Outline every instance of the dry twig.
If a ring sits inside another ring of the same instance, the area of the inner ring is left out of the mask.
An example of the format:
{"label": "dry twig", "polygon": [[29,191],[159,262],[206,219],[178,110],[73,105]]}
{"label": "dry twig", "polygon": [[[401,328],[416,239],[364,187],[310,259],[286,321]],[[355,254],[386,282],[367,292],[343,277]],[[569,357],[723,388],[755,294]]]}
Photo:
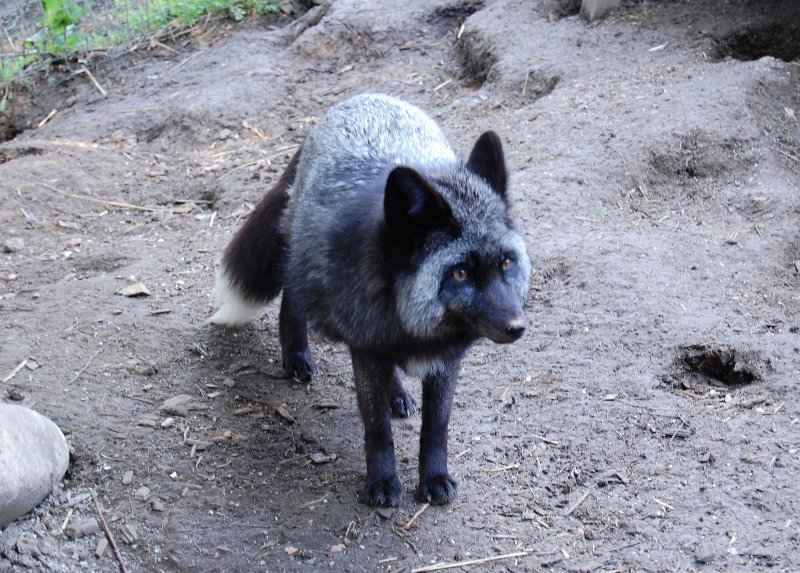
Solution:
{"label": "dry twig", "polygon": [[112,547],[120,567],[121,573],[129,573],[114,538],[106,522],[95,493],[92,491],[92,496],[101,526],[103,529]]}
{"label": "dry twig", "polygon": [[530,555],[530,553],[526,551],[517,552],[500,555],[472,560],[452,562],[448,563],[441,563],[414,569],[409,573],[421,573],[461,567],[472,565],[479,565],[499,560],[517,557],[522,557]]}
{"label": "dry twig", "polygon": [[425,503],[411,518],[405,525],[400,528],[404,531],[408,531],[415,520],[426,510],[427,510],[430,505],[429,503]]}

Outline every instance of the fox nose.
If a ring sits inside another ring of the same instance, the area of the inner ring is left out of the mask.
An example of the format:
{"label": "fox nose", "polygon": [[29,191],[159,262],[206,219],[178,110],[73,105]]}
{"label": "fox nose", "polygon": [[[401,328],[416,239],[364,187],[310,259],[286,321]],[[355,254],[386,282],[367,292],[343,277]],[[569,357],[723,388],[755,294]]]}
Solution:
{"label": "fox nose", "polygon": [[505,332],[508,336],[514,340],[519,339],[523,334],[526,328],[524,322],[520,321],[515,321],[508,324],[505,328]]}

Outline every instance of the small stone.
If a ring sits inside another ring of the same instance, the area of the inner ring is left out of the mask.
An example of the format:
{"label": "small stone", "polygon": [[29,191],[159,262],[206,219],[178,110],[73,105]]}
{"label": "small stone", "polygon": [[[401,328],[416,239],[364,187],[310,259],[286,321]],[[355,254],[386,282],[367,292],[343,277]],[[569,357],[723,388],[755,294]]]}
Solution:
{"label": "small stone", "polygon": [[150,292],[145,285],[141,282],[135,282],[117,291],[117,294],[127,297],[139,297],[150,296]]}
{"label": "small stone", "polygon": [[134,494],[134,498],[141,501],[145,501],[149,498],[151,494],[151,490],[146,486],[142,486],[138,488]]}
{"label": "small stone", "polygon": [[174,426],[175,422],[174,418],[172,417],[167,417],[160,424],[161,428],[169,428],[173,426]]}
{"label": "small stone", "polygon": [[24,248],[24,242],[21,238],[17,237],[9,237],[4,240],[2,244],[2,251],[5,253],[14,253],[19,251]]}
{"label": "small stone", "polygon": [[328,455],[321,453],[313,453],[309,455],[313,464],[319,465],[331,462],[335,460],[337,456],[333,454],[332,455]]}
{"label": "small stone", "polygon": [[107,538],[103,537],[98,541],[95,552],[95,556],[98,558],[102,557],[108,547],[109,543]]}
{"label": "small stone", "polygon": [[61,430],[49,419],[34,411],[18,405],[0,403],[0,487],[0,528],[33,509],[51,492],[53,488],[63,477],[69,465],[69,447]]}
{"label": "small stone", "polygon": [[232,389],[235,385],[236,384],[235,380],[228,378],[227,378],[222,381],[222,385],[229,389]]}
{"label": "small stone", "polygon": [[122,480],[123,485],[130,485],[132,482],[133,476],[134,474],[132,470],[129,470],[124,473]]}
{"label": "small stone", "polygon": [[187,416],[190,411],[203,410],[209,409],[207,408],[209,407],[196,401],[191,395],[185,394],[181,394],[168,399],[159,408],[163,413],[182,416]]}
{"label": "small stone", "polygon": [[96,518],[88,518],[69,525],[65,530],[66,535],[71,539],[75,539],[96,533],[101,529]]}
{"label": "small stone", "polygon": [[12,386],[8,388],[6,392],[8,399],[16,402],[20,402],[24,400],[26,396],[20,389]]}
{"label": "small stone", "polygon": [[161,512],[165,511],[165,507],[164,505],[160,500],[154,499],[151,503],[151,509],[156,512]]}
{"label": "small stone", "polygon": [[717,556],[717,552],[712,544],[706,541],[704,541],[699,543],[695,549],[695,559],[698,563],[707,564],[715,560]]}

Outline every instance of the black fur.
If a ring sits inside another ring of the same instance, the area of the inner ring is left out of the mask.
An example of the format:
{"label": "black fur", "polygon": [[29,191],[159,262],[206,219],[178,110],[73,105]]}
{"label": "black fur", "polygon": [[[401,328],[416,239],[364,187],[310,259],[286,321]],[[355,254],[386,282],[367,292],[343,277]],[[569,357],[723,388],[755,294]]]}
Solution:
{"label": "black fur", "polygon": [[222,285],[233,294],[214,317],[239,317],[236,312],[225,313],[225,305],[236,300],[267,301],[283,290],[279,322],[284,369],[294,378],[309,381],[317,370],[308,346],[307,325],[350,347],[359,408],[363,420],[367,478],[359,499],[371,505],[398,505],[404,492],[396,474],[391,417],[414,415],[418,405],[402,385],[400,369],[422,377],[422,393],[418,499],[435,504],[448,503],[456,495],[457,485],[447,470],[448,426],[461,360],[472,343],[483,335],[503,344],[519,339],[525,328],[524,305],[531,268],[524,244],[508,212],[507,171],[499,136],[488,131],[478,139],[466,163],[457,159],[438,127],[418,109],[387,96],[359,96],[336,106],[311,132],[278,184],[270,191],[228,247],[223,260]]}

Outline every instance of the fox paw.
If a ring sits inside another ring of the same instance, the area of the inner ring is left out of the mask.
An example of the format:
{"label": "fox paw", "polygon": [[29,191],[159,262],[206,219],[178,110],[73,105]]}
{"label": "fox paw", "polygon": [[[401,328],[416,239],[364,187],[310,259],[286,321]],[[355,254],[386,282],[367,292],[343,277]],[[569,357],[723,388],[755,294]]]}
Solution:
{"label": "fox paw", "polygon": [[391,409],[393,417],[402,418],[406,418],[410,417],[416,413],[418,409],[416,401],[403,389],[401,388],[393,394],[391,398]]}
{"label": "fox paw", "polygon": [[301,382],[309,382],[316,373],[316,366],[310,351],[307,349],[300,351],[286,353],[283,357],[283,368],[290,377]]}
{"label": "fox paw", "polygon": [[399,481],[395,475],[390,478],[381,480],[368,480],[359,498],[360,502],[373,506],[394,507],[399,505],[403,496],[403,490]]}
{"label": "fox paw", "polygon": [[420,481],[416,493],[416,497],[418,501],[429,503],[433,505],[441,505],[449,503],[455,496],[457,492],[457,482],[448,474],[442,474],[429,477]]}

